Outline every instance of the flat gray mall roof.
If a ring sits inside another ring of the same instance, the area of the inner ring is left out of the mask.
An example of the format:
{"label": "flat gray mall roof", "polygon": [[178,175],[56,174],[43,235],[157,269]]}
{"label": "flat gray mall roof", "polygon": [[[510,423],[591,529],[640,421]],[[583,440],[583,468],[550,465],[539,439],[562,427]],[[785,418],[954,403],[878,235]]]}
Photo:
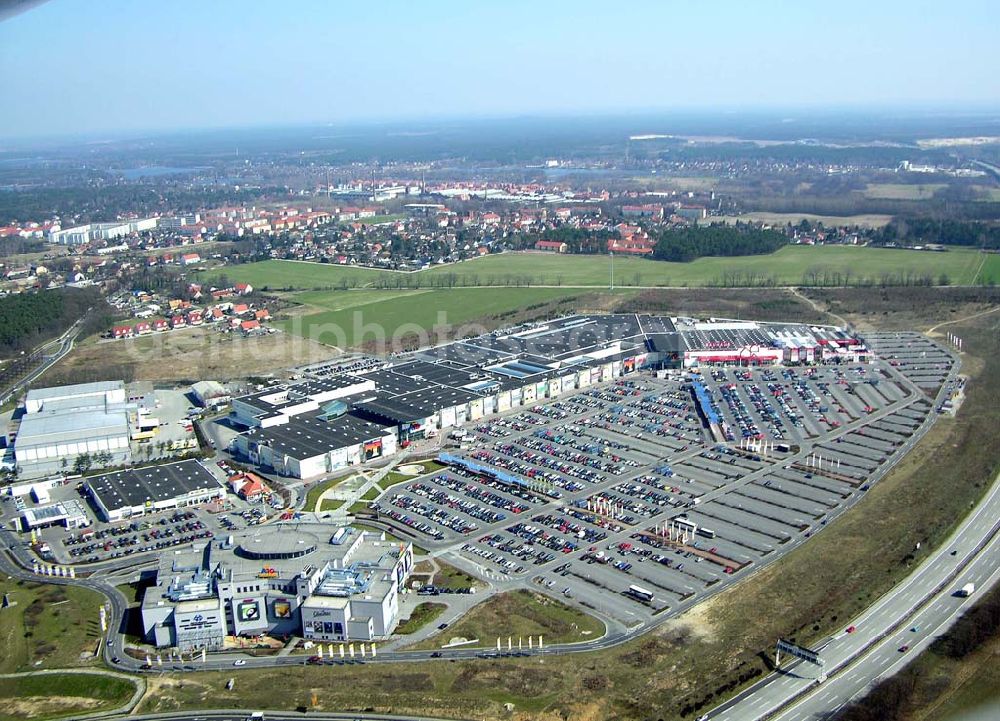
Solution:
{"label": "flat gray mall roof", "polygon": [[185,460],[167,464],[126,470],[95,476],[87,479],[86,484],[107,510],[112,511],[120,508],[141,506],[147,501],[162,502],[194,491],[219,488],[221,484],[211,472],[196,460]]}

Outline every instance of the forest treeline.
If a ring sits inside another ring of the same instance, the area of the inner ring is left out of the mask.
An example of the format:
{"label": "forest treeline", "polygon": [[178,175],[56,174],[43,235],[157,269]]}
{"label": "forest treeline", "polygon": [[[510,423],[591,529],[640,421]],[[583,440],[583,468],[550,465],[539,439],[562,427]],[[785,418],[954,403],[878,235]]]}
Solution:
{"label": "forest treeline", "polygon": [[97,288],[60,288],[49,290],[23,293],[0,298],[0,356],[9,356],[32,348],[42,342],[58,336],[90,312],[83,332],[88,333],[103,329],[112,313]]}
{"label": "forest treeline", "polygon": [[1000,225],[995,224],[944,219],[922,218],[894,219],[884,227],[878,237],[877,242],[905,242],[906,244],[927,243],[946,245],[979,247],[989,249],[1000,249]]}
{"label": "forest treeline", "polygon": [[[739,223],[733,225],[718,224],[677,228],[653,229],[649,235],[655,246],[652,258],[659,260],[685,262],[708,256],[722,256],[727,257],[768,254],[778,250],[789,242],[789,237],[780,231],[760,229],[749,224]],[[515,236],[511,242],[513,248],[519,250],[533,248],[538,240],[566,242],[568,254],[604,254],[608,252],[609,239],[618,238],[617,233],[566,227],[561,227],[538,233],[526,233]]]}
{"label": "forest treeline", "polygon": [[713,256],[728,257],[769,254],[776,251],[788,243],[789,237],[778,231],[761,229],[747,225],[740,224],[732,225],[716,225],[666,229],[658,233],[653,255],[654,259],[676,262],[689,262],[700,257]]}

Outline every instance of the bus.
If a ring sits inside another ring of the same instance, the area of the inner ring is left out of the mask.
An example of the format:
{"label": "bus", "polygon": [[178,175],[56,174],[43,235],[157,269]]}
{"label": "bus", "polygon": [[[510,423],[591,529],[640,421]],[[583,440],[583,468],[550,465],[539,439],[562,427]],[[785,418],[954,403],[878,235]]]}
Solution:
{"label": "bus", "polygon": [[625,592],[625,594],[643,603],[647,604],[651,603],[654,597],[652,592],[636,585],[630,585]]}
{"label": "bus", "polygon": [[697,528],[697,534],[707,538],[711,539],[716,537],[716,533],[714,530],[702,527]]}

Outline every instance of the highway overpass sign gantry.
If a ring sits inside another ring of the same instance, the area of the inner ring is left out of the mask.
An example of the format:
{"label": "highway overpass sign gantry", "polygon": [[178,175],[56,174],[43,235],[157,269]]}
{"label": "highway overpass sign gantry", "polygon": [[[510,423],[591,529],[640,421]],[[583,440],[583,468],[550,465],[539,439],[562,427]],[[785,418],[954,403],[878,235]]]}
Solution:
{"label": "highway overpass sign gantry", "polygon": [[776,668],[780,668],[781,652],[785,653],[822,667],[825,663],[820,657],[818,652],[789,642],[782,639],[778,639],[776,646],[775,664]]}

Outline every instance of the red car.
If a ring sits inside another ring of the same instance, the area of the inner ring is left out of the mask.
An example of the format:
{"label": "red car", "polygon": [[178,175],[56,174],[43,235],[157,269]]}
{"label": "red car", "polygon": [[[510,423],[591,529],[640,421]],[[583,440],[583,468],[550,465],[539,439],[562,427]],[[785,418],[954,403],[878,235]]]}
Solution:
{"label": "red car", "polygon": [[899,652],[904,653],[908,651],[910,647],[908,644],[904,644],[899,648]]}
{"label": "red car", "polygon": [[855,625],[851,625],[846,629],[846,633],[850,634],[856,631],[856,627]]}

